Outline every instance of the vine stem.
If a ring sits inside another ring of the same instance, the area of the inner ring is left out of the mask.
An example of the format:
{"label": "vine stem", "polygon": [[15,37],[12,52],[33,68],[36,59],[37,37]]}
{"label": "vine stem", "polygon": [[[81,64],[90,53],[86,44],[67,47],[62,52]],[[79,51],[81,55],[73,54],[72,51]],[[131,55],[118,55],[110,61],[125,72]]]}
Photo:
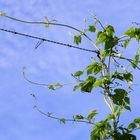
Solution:
{"label": "vine stem", "polygon": [[72,29],[78,32],[82,35],[86,37],[94,46],[98,51],[100,51],[96,44],[94,42],[90,37],[85,34],[86,33],[72,26],[65,24],[51,22],[47,21],[48,22],[41,22],[43,21],[35,22],[27,21],[12,17],[5,14],[1,14],[1,16],[5,17],[12,20],[24,23],[29,24],[40,24],[49,25],[53,25],[65,27]]}
{"label": "vine stem", "polygon": [[[33,107],[36,108],[37,111],[43,115],[49,118],[60,121],[62,118],[56,117],[51,115],[51,113],[49,114],[50,113],[46,113],[41,110],[36,106]],[[73,122],[86,123],[93,125],[96,125],[94,123],[89,121],[83,120],[67,119],[64,120],[67,122]]]}
{"label": "vine stem", "polygon": [[41,114],[47,117],[58,121],[61,122],[62,118],[63,119],[66,121],[63,123],[68,122],[72,122],[85,123],[93,125],[97,125],[92,121],[91,121],[86,118],[83,119],[85,120],[80,120],[76,119],[73,115],[73,119],[70,119],[66,118],[68,119],[58,117],[51,115],[53,114],[49,112],[47,113],[46,113],[39,108],[38,105],[36,96],[34,94],[30,94],[34,99],[35,103],[34,108],[35,109]]}

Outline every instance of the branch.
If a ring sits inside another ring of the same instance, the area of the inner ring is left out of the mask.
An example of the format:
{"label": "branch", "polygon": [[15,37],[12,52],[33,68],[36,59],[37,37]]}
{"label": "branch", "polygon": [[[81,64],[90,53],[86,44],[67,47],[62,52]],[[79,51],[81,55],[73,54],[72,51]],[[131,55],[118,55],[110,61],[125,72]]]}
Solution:
{"label": "branch", "polygon": [[35,82],[31,80],[29,80],[26,76],[26,69],[27,68],[23,67],[23,72],[22,70],[23,77],[25,80],[31,84],[37,85],[40,86],[48,87],[49,89],[54,90],[59,89],[65,86],[73,84],[71,81],[71,83],[63,84],[58,83],[50,85],[51,84],[47,84]]}
{"label": "branch", "polygon": [[[44,112],[36,106],[33,107],[38,111],[38,112],[47,117],[52,119],[57,120],[61,122],[61,120],[62,118],[56,117],[51,115],[53,114],[49,113],[46,113]],[[65,119],[65,122],[72,122],[85,123],[93,125],[94,123],[90,121],[86,120],[78,120],[74,118],[72,119]],[[63,118],[63,119],[64,119],[65,118]]]}
{"label": "branch", "polygon": [[73,119],[69,119],[61,118],[51,115],[53,114],[49,112],[47,113],[46,113],[40,109],[37,105],[37,99],[35,95],[33,94],[30,95],[34,98],[35,102],[34,108],[40,113],[45,116],[52,119],[57,120],[63,123],[68,122],[72,122],[85,123],[93,125],[95,125],[95,123],[90,120],[86,119],[88,118],[83,118],[83,120],[81,119],[76,119],[73,115]]}
{"label": "branch", "polygon": [[[130,63],[135,65],[138,70],[140,70],[140,67],[139,67],[134,63],[132,59],[123,57],[124,56],[117,56],[113,55],[113,57],[119,58],[127,61],[130,62]],[[140,63],[140,61],[137,62]]]}

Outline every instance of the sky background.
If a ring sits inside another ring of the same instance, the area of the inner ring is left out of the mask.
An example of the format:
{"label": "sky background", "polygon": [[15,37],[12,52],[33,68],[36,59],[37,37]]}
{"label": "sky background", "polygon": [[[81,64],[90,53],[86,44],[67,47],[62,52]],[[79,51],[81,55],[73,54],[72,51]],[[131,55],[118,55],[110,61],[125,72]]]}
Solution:
{"label": "sky background", "polygon": [[[54,83],[58,82],[63,83],[68,83],[75,80],[71,76],[71,74],[78,70],[84,69],[91,61],[93,54],[77,50],[48,43],[43,43],[37,50],[33,49],[38,41],[35,40],[6,33],[0,31],[0,80],[0,135],[0,139],[3,140],[55,140],[56,138],[62,140],[75,140],[80,138],[80,140],[89,140],[92,127],[86,124],[77,124],[67,123],[63,125],[56,121],[43,116],[33,108],[34,104],[34,101],[30,94],[35,94],[37,98],[39,106],[44,112],[52,112],[57,116],[70,118],[74,115],[79,114],[87,115],[92,109],[97,109],[99,113],[98,118],[99,120],[104,118],[108,114],[108,110],[97,90],[93,94],[81,93],[78,91],[74,93],[72,90],[72,86],[67,86],[55,92],[51,91],[46,88],[33,85],[24,80],[22,73],[22,67],[26,65],[28,78],[43,83]],[[7,13],[10,16],[31,21],[45,21],[45,16],[50,20],[55,19],[61,23],[69,24],[82,29],[84,26],[83,18],[88,18],[92,21],[93,19],[89,12],[91,11],[101,20],[104,25],[108,23],[114,25],[117,31],[116,33],[120,35],[132,25],[131,22],[134,21],[140,22],[140,12],[139,8],[140,2],[139,0],[88,0],[84,1],[76,0],[26,0],[22,1],[16,0],[0,0],[0,11]],[[0,28],[4,28],[35,35],[58,41],[69,43],[73,44],[73,38],[68,35],[68,32],[73,30],[56,27],[52,27],[48,29],[43,26],[22,24],[2,17],[0,17]],[[132,113],[126,112],[122,117],[121,121],[127,124],[136,117],[140,116],[139,108],[140,106],[140,102],[139,87],[136,87],[132,97]],[[84,39],[81,47],[93,49],[93,46]],[[132,45],[129,49],[128,55],[131,56],[135,46]],[[137,138],[140,139],[140,132],[136,132],[138,136]],[[138,71],[136,75],[138,78]]]}

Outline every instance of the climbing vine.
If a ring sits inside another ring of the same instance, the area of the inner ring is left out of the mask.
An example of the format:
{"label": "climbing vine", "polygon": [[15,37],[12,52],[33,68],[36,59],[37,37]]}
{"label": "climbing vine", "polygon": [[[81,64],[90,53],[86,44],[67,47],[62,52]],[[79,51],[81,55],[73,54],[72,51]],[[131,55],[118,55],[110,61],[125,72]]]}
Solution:
{"label": "climbing vine", "polygon": [[[132,85],[135,79],[133,73],[136,69],[140,70],[139,63],[140,54],[139,50],[133,53],[135,57],[131,58],[124,56],[123,51],[126,52],[128,47],[130,47],[130,41],[135,40],[139,45],[140,41],[140,28],[138,23],[133,23],[138,27],[132,27],[126,30],[122,36],[117,36],[114,27],[111,25],[104,25],[94,16],[93,24],[88,25],[83,31],[69,25],[52,22],[47,20],[44,22],[34,22],[26,21],[15,18],[9,16],[4,13],[0,13],[0,16],[19,22],[26,24],[40,24],[45,25],[48,29],[50,25],[57,26],[61,26],[65,28],[70,28],[77,32],[73,39],[76,46],[70,44],[58,42],[34,36],[5,29],[0,28],[1,31],[7,32],[35,39],[44,42],[44,41],[77,49],[90,52],[95,54],[96,58],[92,60],[92,63],[82,70],[79,70],[72,74],[77,84],[74,84],[73,91],[79,90],[80,92],[93,94],[95,88],[99,88],[101,94],[107,106],[110,110],[110,113],[104,119],[97,122],[95,118],[98,113],[98,110],[93,110],[86,116],[79,114],[75,115],[70,119],[56,117],[52,114],[43,112],[36,104],[35,107],[40,113],[50,118],[58,120],[64,124],[69,121],[72,122],[76,122],[87,123],[93,126],[90,137],[91,137],[91,140],[110,140],[108,139],[117,140],[136,140],[136,137],[133,133],[133,131],[140,129],[140,117],[136,118],[125,127],[123,124],[120,124],[120,118],[124,111],[131,111],[130,93],[131,93],[133,88]],[[48,87],[51,90],[56,90],[63,87],[67,85],[58,83],[52,84],[43,84],[29,80],[26,76],[26,70],[24,67],[23,71],[23,75],[26,81],[36,85]],[[79,44],[82,43],[83,38],[86,38],[93,46],[94,50],[90,50],[83,48],[78,47]],[[88,36],[88,32],[92,34],[96,37],[94,40]],[[32,94],[32,95],[36,101],[36,96]]]}

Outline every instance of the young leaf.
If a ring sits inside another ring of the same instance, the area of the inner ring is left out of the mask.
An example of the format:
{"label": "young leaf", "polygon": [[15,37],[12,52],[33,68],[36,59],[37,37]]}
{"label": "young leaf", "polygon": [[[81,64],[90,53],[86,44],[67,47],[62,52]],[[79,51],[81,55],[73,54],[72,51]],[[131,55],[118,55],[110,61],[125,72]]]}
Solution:
{"label": "young leaf", "polygon": [[101,121],[97,123],[93,129],[90,135],[91,139],[92,140],[104,140],[109,138],[109,133],[111,128],[110,124],[106,121]]}
{"label": "young leaf", "polygon": [[86,68],[87,72],[88,75],[93,73],[93,71],[95,75],[99,73],[101,71],[102,67],[102,65],[100,63],[94,62]]}
{"label": "young leaf", "polygon": [[97,80],[96,80],[93,86],[96,87],[101,86],[103,82],[103,80],[101,79]]}
{"label": "young leaf", "polygon": [[140,55],[138,54],[136,54],[134,58],[134,60],[131,64],[134,69],[136,68],[139,62],[139,59]]}
{"label": "young leaf", "polygon": [[124,78],[127,82],[132,82],[133,80],[133,75],[129,72],[123,74]]}
{"label": "young leaf", "polygon": [[90,120],[97,114],[99,114],[95,111],[97,110],[94,110],[92,111],[88,114],[87,119]]}
{"label": "young leaf", "polygon": [[106,117],[106,121],[108,121],[115,118],[116,117],[112,114],[111,114]]}
{"label": "young leaf", "polygon": [[53,85],[56,87],[62,87],[64,86],[59,83],[57,83]]}
{"label": "young leaf", "polygon": [[46,26],[47,28],[51,25],[49,25],[49,22],[50,21],[46,20]]}
{"label": "young leaf", "polygon": [[6,16],[6,13],[2,12],[0,12],[0,16]]}
{"label": "young leaf", "polygon": [[91,76],[90,76],[82,83],[81,84],[81,91],[84,92],[91,92],[93,88],[93,84],[95,83],[96,79],[95,77]]}
{"label": "young leaf", "polygon": [[114,32],[114,27],[110,25],[108,25],[105,29],[106,33],[108,36],[112,36],[113,35],[115,31]]}
{"label": "young leaf", "polygon": [[84,71],[78,71],[73,75],[76,76],[80,76],[84,74]]}
{"label": "young leaf", "polygon": [[120,75],[122,74],[120,73],[116,70],[112,76],[112,78],[119,79],[120,80],[124,80],[124,77]]}
{"label": "young leaf", "polygon": [[137,127],[135,123],[133,122],[134,123],[130,123],[127,128],[128,130],[132,130],[136,128]]}
{"label": "young leaf", "polygon": [[75,119],[80,120],[78,119],[83,119],[85,118],[81,115],[77,115],[76,114]]}
{"label": "young leaf", "polygon": [[88,29],[90,32],[95,32],[96,30],[95,26],[89,26]]}
{"label": "young leaf", "polygon": [[61,121],[59,122],[65,124],[66,122],[65,118],[62,118],[58,121]]}
{"label": "young leaf", "polygon": [[80,84],[75,86],[74,85],[73,91],[75,91],[81,87]]}
{"label": "young leaf", "polygon": [[56,90],[55,89],[54,85],[48,85],[48,88],[52,90]]}
{"label": "young leaf", "polygon": [[127,39],[129,40],[125,40],[123,45],[125,49],[127,46],[128,46],[131,40],[132,39]]}
{"label": "young leaf", "polygon": [[107,37],[106,33],[104,32],[99,31],[97,35],[96,45],[97,43],[97,45],[102,43],[106,41]]}
{"label": "young leaf", "polygon": [[135,36],[135,29],[136,28],[132,27],[123,34],[126,35],[130,37],[130,38],[134,38]]}
{"label": "young leaf", "polygon": [[78,46],[80,42],[81,44],[81,35],[78,35],[74,36],[74,41]]}
{"label": "young leaf", "polygon": [[130,106],[125,105],[124,108],[129,111],[131,111],[131,110]]}
{"label": "young leaf", "polygon": [[135,119],[134,118],[134,123],[140,123],[140,117]]}

